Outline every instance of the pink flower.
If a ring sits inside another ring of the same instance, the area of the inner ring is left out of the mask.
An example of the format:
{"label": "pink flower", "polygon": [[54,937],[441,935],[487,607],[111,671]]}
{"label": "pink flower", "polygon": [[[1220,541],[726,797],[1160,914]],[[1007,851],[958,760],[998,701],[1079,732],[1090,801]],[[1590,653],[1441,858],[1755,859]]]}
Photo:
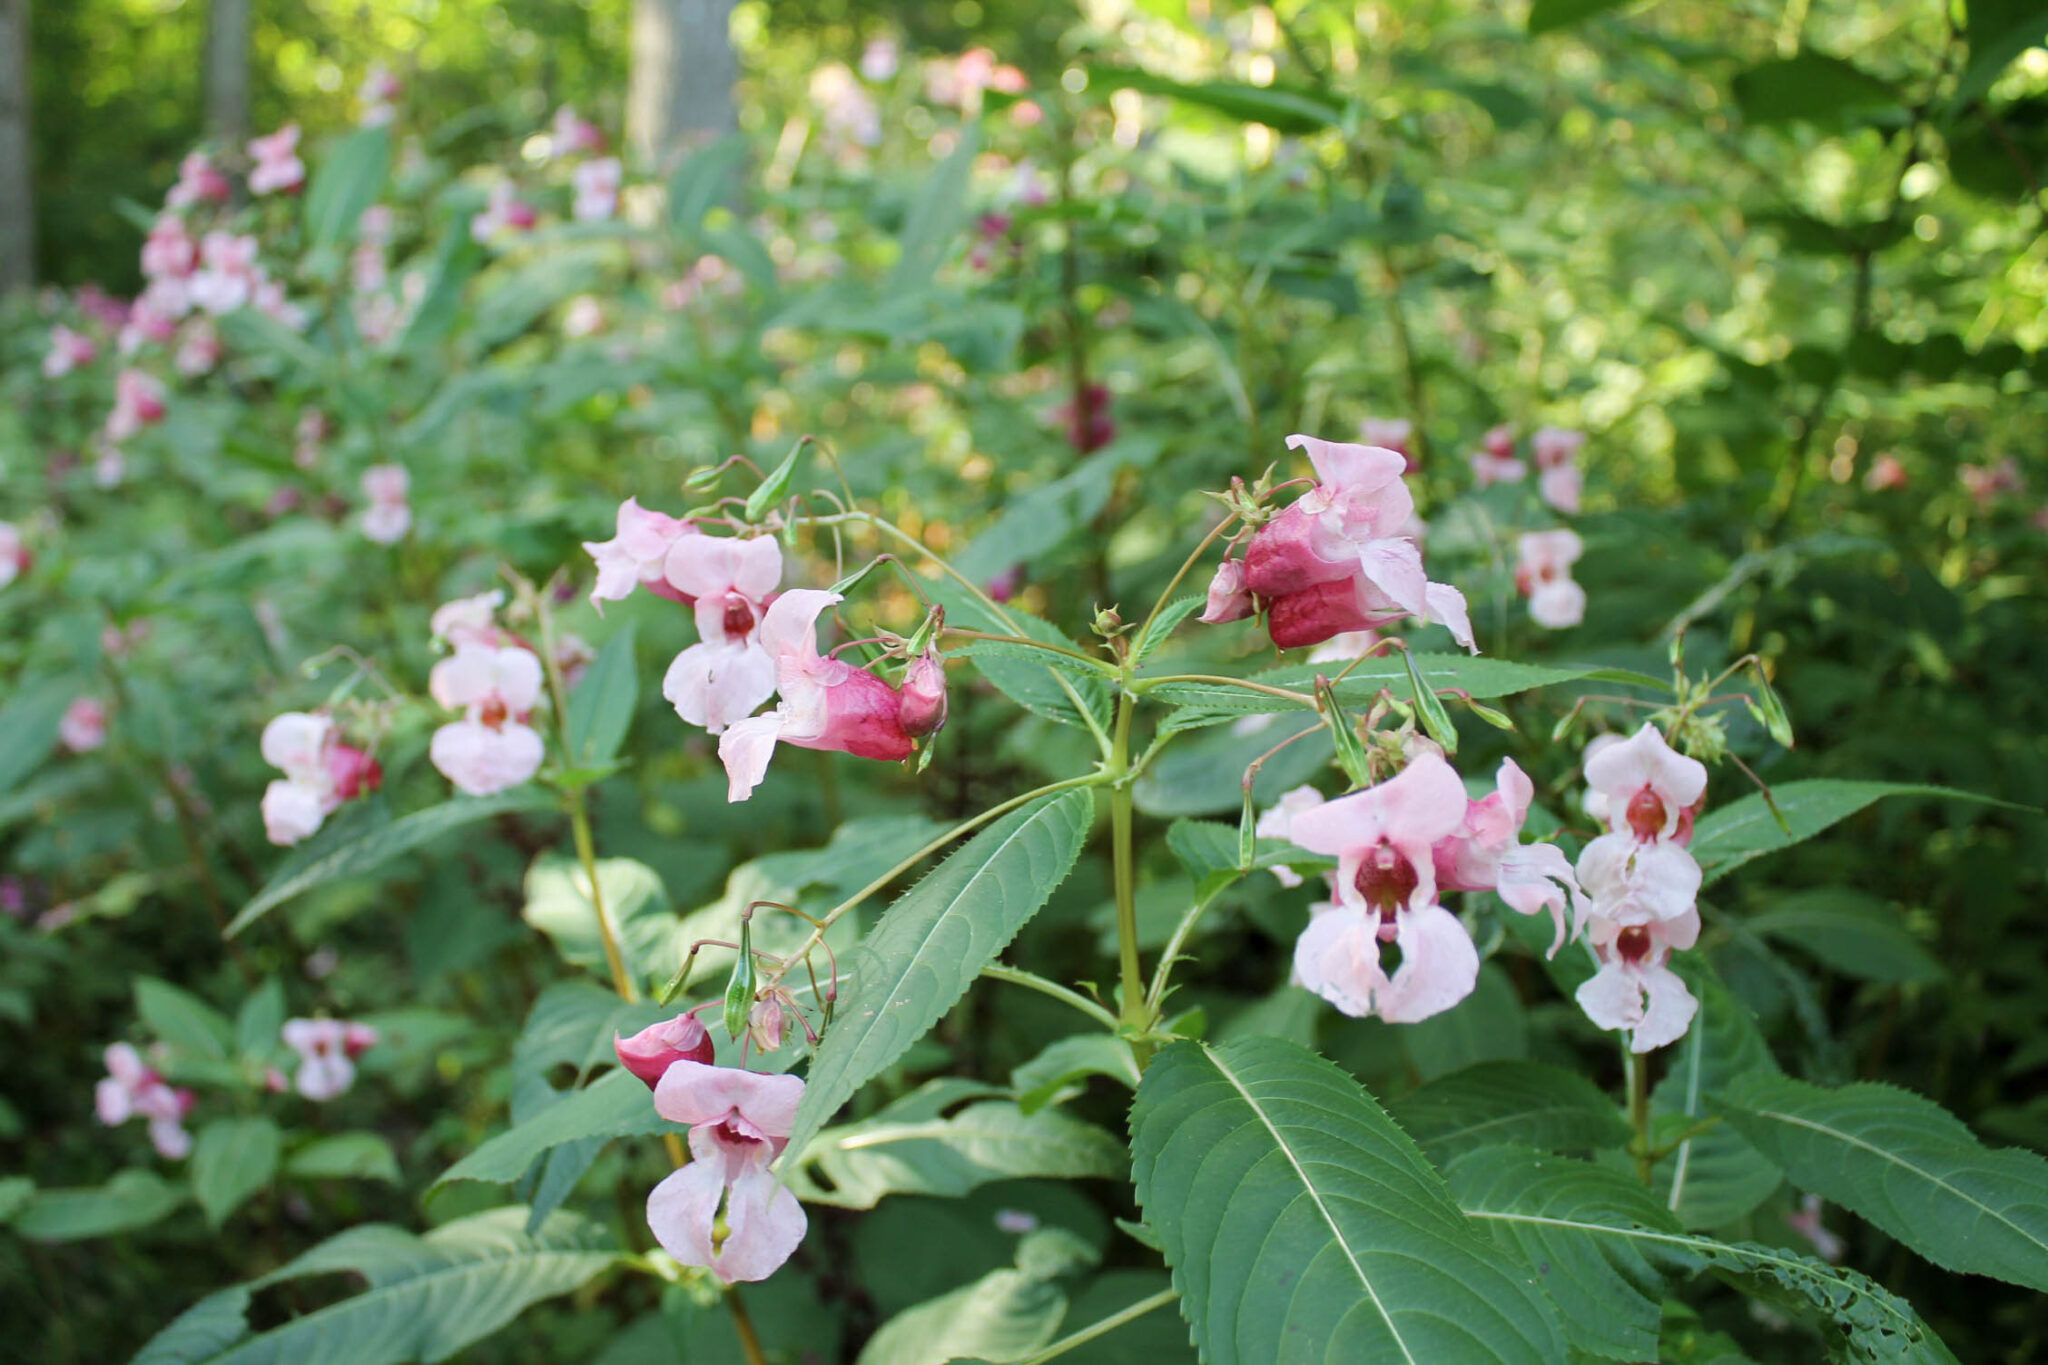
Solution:
{"label": "pink flower", "polygon": [[75,369],[90,363],[97,356],[97,347],[89,337],[60,324],[53,326],[50,337],[50,348],[42,361],[42,374],[49,379],[58,379]]}
{"label": "pink flower", "polygon": [[1564,466],[1574,461],[1587,438],[1584,432],[1547,426],[1537,430],[1531,440],[1532,453],[1537,467],[1547,470]]}
{"label": "pink flower", "polygon": [[[774,695],[777,664],[761,641],[766,600],[780,582],[783,556],[774,537],[734,538],[681,533],[674,538],[664,560],[663,577],[669,586],[692,601],[700,640],[675,657],[664,678],[663,693],[683,720],[718,735]],[[621,541],[625,541],[625,508],[621,509]]]}
{"label": "pink flower", "polygon": [[1585,769],[1588,786],[1603,798],[1607,827],[1617,832],[1630,831],[1638,841],[1670,840],[1682,846],[1690,841],[1694,817],[1704,798],[1708,775],[1702,763],[1672,751],[1656,727],[1646,722],[1631,739],[1589,750]]}
{"label": "pink flower", "polygon": [[296,123],[289,123],[270,135],[252,140],[246,150],[255,163],[249,174],[248,186],[251,193],[260,196],[281,191],[296,191],[305,181],[306,170],[296,151],[301,131]]}
{"label": "pink flower", "polygon": [[583,547],[596,563],[597,575],[590,602],[602,613],[602,602],[626,599],[637,585],[646,584],[657,592],[688,600],[680,591],[669,587],[663,571],[671,550],[680,538],[700,534],[692,523],[640,507],[635,498],[629,498],[618,508],[615,538],[606,542],[584,542]]}
{"label": "pink flower", "polygon": [[396,102],[403,96],[403,85],[390,70],[380,63],[371,65],[357,94],[362,107],[358,126],[367,127],[385,126],[393,121],[397,114]]}
{"label": "pink flower", "polygon": [[408,503],[409,476],[403,465],[381,464],[368,467],[362,475],[361,486],[370,503],[361,521],[364,536],[377,544],[393,544],[405,536],[412,522],[412,513]]}
{"label": "pink flower", "polygon": [[1205,608],[1199,619],[1205,623],[1220,623],[1247,618],[1255,613],[1255,604],[1246,584],[1244,560],[1229,557],[1220,563],[1208,587]]}
{"label": "pink flower", "polygon": [[460,790],[472,795],[491,795],[528,781],[538,770],[546,754],[541,736],[523,722],[540,698],[542,663],[531,651],[517,646],[494,647],[476,643],[461,643],[451,657],[436,664],[430,676],[430,693],[444,707],[464,710],[464,718],[438,728],[430,742],[429,761]]}
{"label": "pink flower", "polygon": [[0,521],[0,588],[4,588],[29,571],[33,561],[33,556],[26,546],[19,528],[11,522]]}
{"label": "pink flower", "polygon": [[[1452,1007],[1473,990],[1478,968],[1478,955],[1459,920],[1439,905],[1432,845],[1455,834],[1466,817],[1467,800],[1462,782],[1444,759],[1425,753],[1395,777],[1374,787],[1294,814],[1289,825],[1293,841],[1305,849],[1338,857],[1333,903],[1313,908],[1311,922],[1295,946],[1295,971],[1302,984],[1351,1016],[1376,1014],[1390,1022],[1416,1022]],[[1380,944],[1390,940],[1398,944],[1402,961],[1390,978],[1382,968]]]}
{"label": "pink flower", "polygon": [[1909,485],[1910,479],[1903,465],[1892,453],[1882,453],[1875,457],[1864,481],[1864,487],[1869,491],[1879,491],[1905,488]]}
{"label": "pink flower", "polygon": [[135,1117],[147,1119],[150,1140],[161,1156],[171,1160],[183,1159],[191,1149],[192,1139],[181,1123],[195,1101],[191,1090],[170,1087],[156,1071],[147,1065],[130,1044],[117,1042],[106,1049],[103,1057],[110,1076],[96,1083],[95,1106],[100,1123],[115,1127]]}
{"label": "pink flower", "polygon": [[123,369],[117,377],[115,405],[107,420],[105,431],[108,439],[117,442],[128,440],[145,427],[161,421],[166,414],[165,389],[161,382],[141,369]]}
{"label": "pink flower", "polygon": [[905,673],[901,689],[900,725],[907,736],[920,737],[934,733],[944,726],[948,713],[948,695],[943,663],[936,651],[929,651],[910,663]]}
{"label": "pink flower", "polygon": [[176,335],[176,320],[191,310],[189,291],[184,282],[166,277],[151,283],[136,301],[117,337],[116,349],[122,357],[131,356],[145,345],[167,343]]}
{"label": "pink flower", "polygon": [[574,195],[572,214],[579,221],[601,221],[611,218],[616,211],[623,172],[621,162],[616,158],[605,157],[583,162],[576,167],[572,176]]}
{"label": "pink flower", "polygon": [[217,366],[223,353],[223,347],[217,330],[209,319],[200,318],[187,326],[173,358],[173,364],[181,376],[193,379],[208,373]]}
{"label": "pink flower", "polygon": [[1245,550],[1245,587],[1268,603],[1268,627],[1275,645],[1283,649],[1317,643],[1339,633],[1373,628],[1406,616],[1446,624],[1460,643],[1474,649],[1464,598],[1454,587],[1426,581],[1420,548],[1407,532],[1414,515],[1413,499],[1400,479],[1407,462],[1397,451],[1322,440],[1298,434],[1287,437],[1288,447],[1306,450],[1319,478],[1314,487],[1253,535]]}
{"label": "pink flower", "polygon": [[765,1075],[681,1059],[671,1064],[656,1086],[654,1100],[661,1116],[690,1126],[691,1162],[656,1185],[648,1200],[648,1225],[661,1245],[682,1264],[708,1268],[728,1283],[764,1279],[782,1265],[800,1244],[808,1224],[798,1200],[769,1172],[769,1164],[787,1141],[803,1091],[801,1078]]}
{"label": "pink flower", "polygon": [[[340,1020],[299,1018],[287,1021],[282,1027],[282,1041],[301,1056],[294,1078],[295,1088],[304,1098],[318,1102],[334,1099],[349,1090],[355,1075],[354,1058],[375,1039],[375,1032]],[[363,1029],[368,1038],[351,1047],[351,1029]]]}
{"label": "pink flower", "polygon": [[516,185],[509,181],[500,181],[492,187],[486,208],[471,218],[471,235],[476,242],[485,243],[507,231],[523,231],[531,228],[537,220],[534,210],[518,198]]}
{"label": "pink flower", "polygon": [[1406,419],[1367,418],[1361,422],[1360,439],[1367,446],[1393,450],[1405,458],[1404,472],[1412,474],[1420,468],[1412,451],[1413,423]]}
{"label": "pink flower", "polygon": [[273,843],[288,847],[311,835],[344,802],[375,790],[381,782],[381,768],[370,754],[341,742],[331,716],[287,711],[271,719],[264,729],[259,746],[264,760],[285,773],[285,778],[268,784],[261,805],[267,835]]}
{"label": "pink flower", "polygon": [[1530,618],[1547,629],[1562,629],[1581,623],[1586,604],[1585,590],[1570,577],[1571,567],[1583,553],[1583,543],[1577,533],[1564,529],[1522,535],[1518,542],[1519,563],[1516,572],[1516,590],[1530,598]]}
{"label": "pink flower", "polygon": [[205,154],[195,151],[183,158],[180,165],[180,178],[167,194],[166,203],[169,208],[182,208],[203,202],[224,203],[231,197],[232,187],[226,176],[216,169]]}
{"label": "pink flower", "polygon": [[[1283,793],[1274,805],[1260,815],[1254,826],[1254,837],[1292,841],[1293,820],[1303,812],[1315,809],[1326,803],[1323,795],[1312,786],[1303,785]],[[1281,885],[1290,889],[1303,885],[1303,877],[1286,865],[1277,865],[1270,869]]]}
{"label": "pink flower", "polygon": [[1960,465],[1957,477],[1980,510],[1988,507],[2002,495],[2022,492],[2026,482],[2012,456],[2007,456],[1996,464],[1988,467],[1971,464]]}
{"label": "pink flower", "polygon": [[259,245],[255,237],[216,230],[208,233],[201,243],[201,268],[191,276],[189,287],[192,304],[210,313],[220,316],[235,311],[250,303],[260,273],[256,265]]}
{"label": "pink flower", "polygon": [[1675,1041],[1687,1031],[1698,1005],[1681,979],[1666,966],[1672,949],[1689,949],[1697,939],[1700,924],[1695,910],[1677,919],[1632,922],[1596,914],[1588,925],[1588,938],[1601,965],[1595,975],[1580,986],[1575,997],[1592,1022],[1606,1029],[1625,1029],[1631,1032],[1630,1051],[1641,1054]]}
{"label": "pink flower", "polygon": [[495,612],[504,602],[504,590],[494,589],[470,597],[453,600],[436,609],[429,620],[432,639],[455,648],[470,642],[494,647],[513,638],[497,626],[494,619]]}
{"label": "pink flower", "polygon": [[73,753],[86,753],[101,748],[106,741],[107,715],[104,704],[92,697],[78,697],[70,703],[59,722],[58,737],[64,748]]}
{"label": "pink flower", "polygon": [[714,1047],[706,1028],[692,1015],[686,1013],[651,1025],[629,1038],[620,1039],[615,1033],[614,1047],[621,1064],[653,1089],[673,1063],[684,1060],[707,1065],[713,1061]]}
{"label": "pink flower", "polygon": [[558,109],[553,119],[551,154],[558,157],[575,154],[603,152],[606,144],[604,133],[594,124],[581,118],[573,106],[565,105]]}
{"label": "pink flower", "polygon": [[200,258],[200,247],[192,238],[182,217],[174,213],[163,213],[155,220],[141,250],[140,262],[143,275],[150,280],[186,278],[197,268]]}
{"label": "pink flower", "polygon": [[774,684],[782,699],[776,710],[734,723],[720,739],[719,752],[729,778],[729,801],[744,801],[763,778],[775,746],[781,742],[818,750],[835,750],[884,761],[902,760],[915,752],[915,742],[902,725],[903,698],[897,689],[873,674],[817,652],[815,620],[820,613],[843,599],[837,593],[799,588],[782,594],[769,608],[761,624],[761,644],[774,665]]}
{"label": "pink flower", "polygon": [[1475,479],[1475,487],[1483,489],[1495,483],[1519,483],[1527,476],[1527,466],[1519,459],[1494,455],[1489,451],[1481,451],[1468,457]]}
{"label": "pink flower", "polygon": [[303,330],[309,319],[304,309],[288,301],[282,282],[269,278],[259,269],[254,278],[250,302],[260,312],[287,329],[296,332]]}
{"label": "pink flower", "polygon": [[1495,891],[1510,908],[1525,915],[1548,911],[1557,931],[1550,952],[1553,956],[1568,938],[1567,897],[1579,897],[1579,885],[1564,854],[1551,843],[1522,844],[1518,838],[1534,796],[1533,783],[1512,759],[1504,759],[1498,771],[1495,791],[1479,801],[1471,801],[1456,832],[1432,845],[1432,857],[1439,890]]}
{"label": "pink flower", "polygon": [[1564,465],[1543,470],[1539,478],[1538,494],[1546,504],[1568,515],[1576,515],[1580,510],[1583,474],[1576,466]]}

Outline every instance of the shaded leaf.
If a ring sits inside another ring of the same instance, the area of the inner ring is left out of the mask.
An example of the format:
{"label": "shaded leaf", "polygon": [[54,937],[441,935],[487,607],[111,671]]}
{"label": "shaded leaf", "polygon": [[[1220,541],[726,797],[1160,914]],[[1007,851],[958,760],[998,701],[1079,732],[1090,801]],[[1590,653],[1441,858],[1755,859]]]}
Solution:
{"label": "shaded leaf", "polygon": [[15,1215],[10,1226],[23,1237],[40,1242],[65,1242],[106,1236],[150,1226],[176,1210],[188,1197],[184,1187],[167,1182],[153,1171],[139,1168],[123,1170],[101,1187],[40,1188]]}
{"label": "shaded leaf", "polygon": [[210,1223],[218,1227],[231,1213],[272,1179],[277,1169],[282,1137],[275,1123],[262,1117],[216,1119],[205,1126],[198,1134],[192,1154],[190,1174],[194,1195]]}
{"label": "shaded leaf", "polygon": [[1771,794],[1790,827],[1789,834],[1779,827],[1761,793],[1753,793],[1703,816],[1696,827],[1691,849],[1709,885],[1745,862],[1806,840],[1886,796],[1911,795],[2004,805],[2009,804],[1972,793],[1931,785],[1833,779],[1815,779],[1775,785]]}
{"label": "shaded leaf", "polygon": [[1437,1163],[1482,1146],[1510,1143],[1548,1151],[1578,1151],[1625,1145],[1630,1133],[1613,1100],[1581,1074],[1538,1062],[1499,1061],[1482,1063],[1431,1081],[1387,1107],[1389,1114]]}

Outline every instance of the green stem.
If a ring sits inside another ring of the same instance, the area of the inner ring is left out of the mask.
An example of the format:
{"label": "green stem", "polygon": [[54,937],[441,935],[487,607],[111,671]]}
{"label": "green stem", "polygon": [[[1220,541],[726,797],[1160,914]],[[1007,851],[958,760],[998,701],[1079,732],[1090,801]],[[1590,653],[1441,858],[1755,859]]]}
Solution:
{"label": "green stem", "polygon": [[730,1310],[737,1336],[748,1365],[766,1365],[766,1357],[750,1315],[740,1296],[737,1285],[729,1285],[724,1296]]}
{"label": "green stem", "polygon": [[1116,1016],[1099,1004],[1079,992],[1031,972],[998,963],[990,963],[982,968],[981,975],[990,979],[1028,988],[1072,1006],[1112,1031],[1119,1030],[1120,1022]]}
{"label": "green stem", "polygon": [[1173,675],[1154,675],[1133,679],[1131,689],[1142,696],[1158,686],[1171,683],[1196,683],[1236,688],[1284,699],[1309,709],[1317,709],[1315,698],[1311,695],[1292,690],[1254,682],[1250,680],[1219,675],[1177,674]]}
{"label": "green stem", "polygon": [[1117,676],[1117,668],[1105,660],[1094,658],[1080,652],[1020,635],[1009,635],[977,631],[949,625],[943,628],[945,634],[971,640],[1019,646],[1059,655],[1078,662],[1107,676]]}
{"label": "green stem", "polygon": [[1147,996],[1148,1013],[1157,1014],[1164,1000],[1172,969],[1179,957],[1181,950],[1197,922],[1224,889],[1236,883],[1234,878],[1217,887],[1207,895],[1197,898],[1183,916],[1165,947],[1156,967]]}
{"label": "green stem", "polygon": [[1053,1343],[1023,1361],[1020,1365],[1041,1365],[1174,1301],[1178,1296],[1177,1291],[1170,1289],[1160,1291]]}
{"label": "green stem", "polygon": [[1153,627],[1160,614],[1172,599],[1174,592],[1188,573],[1216,540],[1236,519],[1237,513],[1233,511],[1205,536],[1185,560],[1160,595],[1135,636],[1141,652],[1148,653],[1157,646],[1150,638]]}
{"label": "green stem", "polygon": [[1629,1117],[1635,1136],[1630,1144],[1638,1179],[1646,1186],[1652,1184],[1655,1159],[1650,1138],[1650,1113],[1647,1058],[1630,1052],[1624,1056],[1629,1092]]}
{"label": "green stem", "polygon": [[1150,1026],[1139,957],[1132,841],[1133,791],[1130,775],[1130,737],[1135,698],[1127,692],[1119,698],[1110,762],[1113,878],[1119,948],[1121,1020],[1132,1032],[1141,1032]]}

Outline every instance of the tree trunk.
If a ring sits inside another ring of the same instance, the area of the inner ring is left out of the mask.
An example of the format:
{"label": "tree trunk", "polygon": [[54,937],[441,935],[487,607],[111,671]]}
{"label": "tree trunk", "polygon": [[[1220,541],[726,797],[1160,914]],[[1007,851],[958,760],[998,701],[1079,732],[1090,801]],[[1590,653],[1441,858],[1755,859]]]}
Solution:
{"label": "tree trunk", "polygon": [[0,0],[0,297],[35,283],[35,225],[30,133],[29,46],[29,0]]}
{"label": "tree trunk", "polygon": [[250,46],[251,0],[209,0],[204,65],[206,126],[209,133],[228,147],[238,149],[250,137]]}
{"label": "tree trunk", "polygon": [[732,93],[737,66],[728,31],[734,0],[634,0],[626,132],[631,148],[644,165],[661,172],[670,168],[684,151],[737,127]]}

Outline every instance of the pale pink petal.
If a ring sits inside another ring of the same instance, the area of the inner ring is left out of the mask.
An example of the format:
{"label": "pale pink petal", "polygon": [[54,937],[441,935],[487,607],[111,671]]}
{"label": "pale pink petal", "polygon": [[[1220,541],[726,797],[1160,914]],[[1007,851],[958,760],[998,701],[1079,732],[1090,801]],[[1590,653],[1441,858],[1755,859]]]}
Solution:
{"label": "pale pink petal", "polygon": [[792,589],[778,597],[768,608],[761,623],[761,642],[781,668],[792,663],[801,664],[817,658],[816,621],[820,614],[843,600],[840,594],[813,589]]}
{"label": "pale pink petal", "polygon": [[1426,619],[1446,626],[1456,641],[1474,654],[1478,653],[1465,598],[1459,590],[1449,585],[1431,582],[1425,587]]}
{"label": "pale pink petal", "polygon": [[261,812],[268,841],[280,846],[291,846],[310,836],[321,827],[328,810],[323,790],[292,780],[278,779],[269,783],[261,802]]}
{"label": "pale pink petal", "polygon": [[1370,445],[1329,441],[1303,434],[1292,434],[1284,441],[1288,448],[1303,451],[1308,457],[1321,483],[1347,493],[1369,494],[1399,480],[1406,468],[1406,459],[1397,451]]}
{"label": "pale pink petal", "polygon": [[727,1234],[712,1268],[726,1282],[751,1282],[768,1278],[788,1260],[805,1236],[807,1219],[797,1198],[768,1171],[756,1168],[741,1175],[729,1185],[726,1209]]}
{"label": "pale pink petal", "polygon": [[393,544],[403,539],[412,525],[412,513],[408,504],[403,502],[374,502],[364,511],[361,522],[361,530],[366,539],[378,544]]}
{"label": "pale pink petal", "polygon": [[784,724],[784,716],[778,711],[771,711],[733,724],[720,736],[719,757],[727,772],[729,785],[728,802],[744,802],[764,778]]}
{"label": "pale pink petal", "polygon": [[735,590],[754,601],[764,600],[780,585],[783,569],[782,553],[776,537],[764,535],[737,541],[734,555],[732,585]]}
{"label": "pale pink petal", "polygon": [[719,1122],[735,1112],[769,1137],[788,1137],[805,1087],[801,1077],[752,1072],[740,1068],[717,1066],[681,1059],[670,1066],[655,1089],[654,1101],[657,1111],[670,1121],[691,1126]]}
{"label": "pale pink petal", "polygon": [[154,1118],[149,1122],[148,1129],[150,1140],[160,1156],[168,1160],[181,1160],[190,1153],[194,1141],[190,1134],[176,1118]]}
{"label": "pale pink petal", "polygon": [[1649,965],[1638,969],[1647,1002],[1631,1041],[1631,1051],[1641,1054],[1672,1043],[1685,1034],[1697,1009],[1697,1003],[1681,978],[1662,965]]}
{"label": "pale pink petal", "polygon": [[1578,988],[1575,998],[1590,1020],[1598,1027],[1608,1030],[1632,1028],[1641,1021],[1643,1010],[1641,988],[1619,960],[1602,963],[1596,974]]}
{"label": "pale pink petal", "polygon": [[1559,578],[1544,582],[1531,591],[1529,605],[1530,618],[1537,624],[1547,629],[1563,629],[1578,625],[1583,621],[1587,600],[1583,587],[1570,578]]}
{"label": "pale pink petal", "polygon": [[694,1161],[664,1178],[650,1193],[647,1204],[648,1225],[659,1244],[684,1266],[713,1267],[717,1255],[713,1243],[714,1227],[719,1205],[725,1189],[722,1170],[716,1162]]}
{"label": "pale pink petal", "polygon": [[1388,538],[1371,541],[1359,551],[1359,568],[1363,576],[1388,599],[1413,616],[1426,618],[1428,614],[1427,584],[1420,552],[1414,542],[1403,539]]}
{"label": "pale pink petal", "polygon": [[1431,905],[1401,912],[1396,919],[1396,938],[1403,960],[1379,998],[1379,1015],[1390,1023],[1414,1023],[1455,1006],[1474,990],[1479,963],[1475,946],[1458,918],[1439,906]]}
{"label": "pale pink petal", "polygon": [[758,643],[740,644],[701,643],[689,647],[674,659],[663,680],[663,694],[683,720],[717,735],[749,715],[775,693],[777,669],[773,660]]}
{"label": "pale pink petal", "polygon": [[1294,969],[1298,982],[1348,1016],[1363,1017],[1372,1013],[1376,995],[1388,985],[1379,963],[1379,945],[1376,934],[1377,921],[1344,906],[1330,906],[1312,914],[1309,924],[1295,944]]}
{"label": "pale pink petal", "polygon": [[1589,756],[1586,766],[1587,783],[1607,796],[1611,817],[1623,819],[1629,802],[1643,787],[1649,787],[1665,804],[1665,838],[1677,827],[1682,810],[1697,803],[1705,792],[1708,777],[1704,765],[1671,749],[1655,726],[1646,722],[1633,737],[1622,743],[1610,745]]}
{"label": "pale pink petal", "polygon": [[546,753],[540,735],[525,725],[509,722],[494,728],[472,720],[462,720],[439,728],[431,739],[429,755],[433,765],[459,789],[470,795],[487,796],[514,787],[530,779],[539,769]]}
{"label": "pale pink petal", "polygon": [[338,1045],[334,1050],[305,1058],[298,1067],[294,1080],[296,1091],[306,1099],[321,1102],[335,1098],[349,1089],[354,1079],[354,1066]]}
{"label": "pale pink petal", "polygon": [[1579,513],[1583,481],[1583,475],[1577,467],[1566,465],[1545,469],[1539,477],[1539,493],[1545,503],[1570,516]]}
{"label": "pale pink petal", "polygon": [[96,1115],[101,1123],[108,1126],[117,1126],[127,1121],[134,1113],[131,1090],[128,1085],[115,1078],[107,1078],[97,1081],[95,1088],[95,1103]]}
{"label": "pale pink petal", "polygon": [[326,772],[325,751],[333,736],[332,717],[288,711],[272,718],[265,726],[259,744],[264,761],[294,777],[316,787]]}
{"label": "pale pink petal", "polygon": [[1220,563],[1207,590],[1205,608],[1199,619],[1205,623],[1221,623],[1246,618],[1253,614],[1254,604],[1247,586],[1243,559],[1230,558]]}
{"label": "pale pink petal", "polygon": [[1547,910],[1555,922],[1555,937],[1548,954],[1553,957],[1568,937],[1566,910],[1567,894],[1578,895],[1579,888],[1569,863],[1557,847],[1547,843],[1514,846],[1500,858],[1496,890],[1502,900],[1518,913],[1531,914]]}

